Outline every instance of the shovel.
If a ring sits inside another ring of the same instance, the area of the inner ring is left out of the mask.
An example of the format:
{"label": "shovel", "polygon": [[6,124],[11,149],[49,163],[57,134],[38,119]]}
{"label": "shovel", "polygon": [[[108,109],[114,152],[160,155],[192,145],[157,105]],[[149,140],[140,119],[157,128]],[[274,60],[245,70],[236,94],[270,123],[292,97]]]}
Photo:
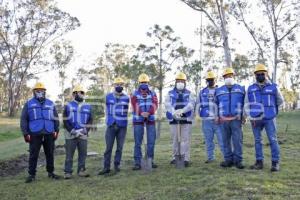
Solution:
{"label": "shovel", "polygon": [[[151,172],[152,170],[152,158],[148,157],[147,150],[147,138],[146,125],[144,122],[144,132],[143,141],[145,153],[144,152],[144,157],[142,161],[142,169],[146,172]],[[146,136],[146,140],[145,138]]]}
{"label": "shovel", "polygon": [[177,125],[177,132],[176,136],[177,140],[178,150],[177,155],[175,155],[176,167],[177,169],[181,169],[185,167],[184,162],[184,155],[181,154],[181,126],[179,122]]}

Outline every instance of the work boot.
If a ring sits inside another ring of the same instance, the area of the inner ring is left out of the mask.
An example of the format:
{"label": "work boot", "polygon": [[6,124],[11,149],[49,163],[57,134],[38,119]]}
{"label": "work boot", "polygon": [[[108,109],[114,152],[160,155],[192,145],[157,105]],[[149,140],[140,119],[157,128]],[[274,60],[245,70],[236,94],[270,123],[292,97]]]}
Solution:
{"label": "work boot", "polygon": [[224,161],[220,163],[220,166],[224,168],[231,167],[232,167],[233,163],[232,161]]}
{"label": "work boot", "polygon": [[207,164],[211,163],[215,161],[214,159],[209,159],[204,162]]}
{"label": "work boot", "polygon": [[236,163],[235,162],[235,167],[238,169],[244,169],[245,168],[241,161]]}
{"label": "work boot", "polygon": [[56,180],[60,179],[61,177],[57,175],[52,172],[53,173],[48,173],[48,177]]}
{"label": "work boot", "polygon": [[70,173],[65,173],[64,175],[64,179],[71,179],[72,178],[72,174]]}
{"label": "work boot", "polygon": [[256,170],[260,170],[263,169],[263,160],[256,160],[255,164],[250,166],[250,169]]}
{"label": "work boot", "polygon": [[34,175],[30,175],[26,178],[25,183],[30,183],[34,181],[35,180],[35,176]]}
{"label": "work boot", "polygon": [[279,162],[273,161],[272,160],[271,172],[275,172],[279,171],[280,167],[279,166]]}
{"label": "work boot", "polygon": [[115,166],[114,168],[115,172],[120,172],[121,170],[119,166]]}
{"label": "work boot", "polygon": [[176,160],[174,158],[170,163],[171,165],[176,164]]}
{"label": "work boot", "polygon": [[102,175],[109,174],[110,173],[110,169],[104,168],[103,170],[98,173],[98,175]]}
{"label": "work boot", "polygon": [[190,162],[188,161],[184,161],[184,166],[186,167],[190,167]]}
{"label": "work boot", "polygon": [[139,164],[135,164],[133,168],[131,169],[135,171],[137,170],[141,170],[141,165]]}
{"label": "work boot", "polygon": [[152,168],[155,168],[153,169],[158,168],[158,165],[154,163],[152,163]]}
{"label": "work boot", "polygon": [[80,170],[78,174],[79,177],[89,177],[90,175],[85,171],[87,170]]}

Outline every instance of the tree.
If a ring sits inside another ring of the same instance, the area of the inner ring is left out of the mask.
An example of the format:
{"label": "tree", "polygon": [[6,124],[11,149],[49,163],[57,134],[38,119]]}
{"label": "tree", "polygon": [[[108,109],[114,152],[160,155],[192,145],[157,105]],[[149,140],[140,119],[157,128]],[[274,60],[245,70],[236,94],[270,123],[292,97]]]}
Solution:
{"label": "tree", "polygon": [[53,60],[52,66],[54,69],[58,69],[59,79],[59,84],[61,88],[61,92],[60,96],[62,100],[61,99],[62,107],[63,107],[65,103],[65,94],[64,96],[65,88],[65,81],[67,77],[66,72],[66,70],[73,57],[74,53],[74,49],[70,41],[64,41],[64,40],[60,42],[55,42],[51,48],[50,49],[50,54],[54,55],[53,56],[54,62]]}
{"label": "tree", "polygon": [[[290,42],[294,43],[295,39],[295,32],[300,24],[297,20],[300,16],[298,11],[300,7],[300,0],[259,0],[258,9],[262,10],[262,15],[266,17],[266,22],[268,23],[268,27],[271,31],[266,30],[266,25],[256,27],[252,21],[247,21],[246,14],[251,13],[254,8],[252,4],[245,0],[239,0],[231,4],[234,17],[246,27],[246,29],[250,34],[258,48],[260,57],[263,62],[269,57],[272,58],[273,68],[273,73],[272,78],[273,82],[277,82],[277,72],[279,63],[285,62],[285,60],[281,60],[279,57],[282,50],[287,47],[286,43]],[[272,56],[265,56],[266,52],[265,48],[272,52]]]}
{"label": "tree", "polygon": [[137,58],[145,67],[145,71],[151,69],[150,73],[151,72],[155,72],[155,74],[152,78],[155,84],[153,86],[158,89],[159,93],[158,120],[157,133],[158,137],[160,136],[161,125],[162,111],[162,92],[166,73],[170,71],[175,61],[180,57],[178,53],[178,48],[182,46],[182,44],[179,37],[174,36],[174,31],[169,25],[162,27],[156,24],[152,27],[151,27],[147,33],[147,36],[151,39],[152,43],[148,46],[144,44],[140,44],[137,49]]}
{"label": "tree", "polygon": [[234,58],[233,64],[232,66],[235,72],[236,79],[240,82],[244,80],[246,81],[250,81],[253,76],[253,68],[250,64],[250,61],[246,55],[235,54],[235,60]]}
{"label": "tree", "polygon": [[182,71],[187,74],[187,77],[188,81],[193,83],[194,85],[196,97],[198,96],[199,92],[199,88],[201,80],[201,76],[200,72],[203,71],[203,68],[201,64],[201,61],[196,60],[192,62],[183,66]]}
{"label": "tree", "polygon": [[[221,45],[224,51],[224,57],[225,65],[226,67],[231,66],[232,66],[231,51],[229,43],[228,18],[226,14],[228,7],[228,3],[225,3],[224,0],[180,0],[195,10],[204,13],[205,15],[211,23],[211,25],[207,27],[210,33],[214,38],[212,38],[216,41],[219,36],[221,37],[222,45]],[[219,47],[218,42],[215,44],[209,44],[210,46]]]}
{"label": "tree", "polygon": [[73,30],[80,25],[78,19],[59,9],[54,5],[52,0],[45,1],[27,0],[16,0],[12,1],[8,0],[3,0],[0,7],[1,18],[0,19],[0,62],[5,68],[4,73],[7,80],[8,96],[8,113],[10,117],[16,114],[16,106],[18,105],[23,86],[25,85],[31,71],[38,68],[41,63],[45,58],[41,56],[42,50],[49,44],[57,38],[69,31]]}
{"label": "tree", "polygon": [[109,43],[105,45],[105,49],[103,53],[96,60],[95,65],[96,67],[90,71],[91,77],[92,80],[99,85],[102,90],[106,93],[110,90],[110,86],[111,86],[115,77],[120,76],[124,77],[124,71],[123,67],[128,64],[129,60],[130,62],[131,53],[133,50],[133,46],[131,45],[124,45],[116,43],[117,44],[111,43]]}

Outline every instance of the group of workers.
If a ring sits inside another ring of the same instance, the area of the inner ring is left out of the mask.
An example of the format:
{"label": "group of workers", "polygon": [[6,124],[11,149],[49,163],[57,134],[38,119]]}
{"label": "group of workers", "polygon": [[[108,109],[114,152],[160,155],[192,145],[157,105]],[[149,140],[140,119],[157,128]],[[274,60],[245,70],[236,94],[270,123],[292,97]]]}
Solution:
{"label": "group of workers", "polygon": [[[165,101],[166,117],[169,122],[172,139],[172,156],[170,164],[175,164],[177,154],[183,154],[184,166],[188,168],[191,164],[190,158],[191,132],[196,110],[202,120],[202,130],[205,140],[207,159],[205,163],[215,162],[215,152],[214,134],[216,136],[221,153],[224,159],[219,165],[225,168],[234,166],[239,169],[243,169],[243,131],[242,126],[246,123],[246,119],[250,120],[254,137],[256,162],[249,168],[259,170],[263,169],[264,156],[263,156],[262,133],[264,128],[271,147],[271,172],[279,171],[280,151],[277,139],[276,118],[280,106],[283,102],[283,98],[276,84],[269,80],[266,66],[262,64],[256,64],[254,73],[256,80],[246,91],[244,86],[238,85],[233,68],[226,68],[223,73],[224,84],[220,87],[216,86],[217,75],[212,71],[208,71],[205,78],[207,83],[206,87],[200,91],[197,98],[187,87],[187,76],[180,71],[175,78],[175,86],[166,94]],[[155,116],[158,106],[158,101],[155,92],[149,88],[150,79],[146,74],[142,74],[138,77],[139,87],[129,96],[124,92],[125,83],[123,79],[119,77],[114,80],[114,91],[106,95],[106,129],[105,133],[106,149],[104,153],[103,169],[97,174],[104,175],[111,172],[111,160],[114,141],[116,141],[117,145],[113,163],[115,172],[119,172],[121,162],[123,146],[125,141],[128,123],[128,112],[131,103],[132,112],[134,143],[134,163],[133,170],[142,170],[142,145],[145,135],[147,143],[146,154],[151,160],[152,168],[158,167],[154,160],[154,152],[156,137]],[[38,156],[42,145],[46,156],[46,167],[49,178],[56,179],[61,178],[54,173],[54,144],[59,132],[59,118],[53,102],[46,97],[46,87],[41,83],[37,83],[33,89],[33,97],[26,102],[23,108],[21,118],[21,128],[25,141],[29,143],[30,154],[29,159],[29,175],[26,179],[26,184],[35,180]],[[79,85],[73,89],[73,100],[64,105],[63,118],[65,130],[65,142],[66,156],[64,168],[64,179],[72,178],[73,155],[76,149],[78,150],[78,161],[77,174],[81,177],[89,177],[85,165],[87,154],[88,134],[93,123],[92,112],[92,106],[85,102],[86,91]],[[180,131],[180,139],[177,138]]]}

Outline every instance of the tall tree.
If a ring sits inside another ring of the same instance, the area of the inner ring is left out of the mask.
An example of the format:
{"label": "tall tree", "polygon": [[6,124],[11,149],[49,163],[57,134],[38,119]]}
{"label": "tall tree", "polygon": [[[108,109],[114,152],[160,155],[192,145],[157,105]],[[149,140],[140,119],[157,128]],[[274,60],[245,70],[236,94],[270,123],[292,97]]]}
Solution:
{"label": "tall tree", "polygon": [[65,82],[67,77],[66,72],[66,70],[74,55],[74,47],[72,46],[70,41],[68,41],[62,40],[64,41],[59,41],[54,43],[50,49],[50,54],[54,55],[53,56],[53,61],[52,66],[53,68],[58,70],[59,80],[59,84],[61,88],[61,94],[60,94],[62,106],[63,107],[65,103],[65,94],[64,96],[65,88]]}
{"label": "tall tree", "polygon": [[124,76],[124,72],[123,67],[130,61],[131,53],[133,50],[133,46],[131,45],[126,45],[115,43],[109,43],[105,45],[105,49],[101,55],[96,59],[95,65],[96,67],[90,71],[91,77],[92,80],[99,85],[102,90],[106,93],[110,90],[110,87],[112,84],[113,79],[118,76]]}
{"label": "tall tree", "polygon": [[[229,5],[226,1],[222,0],[180,0],[195,10],[204,13],[205,15],[211,23],[211,26],[206,27],[209,28],[211,33],[216,37],[221,36],[222,46],[222,47],[224,51],[224,56],[225,66],[227,67],[232,65],[231,51],[229,41],[228,18],[227,13],[228,5]],[[217,47],[219,46],[215,45],[213,46]]]}
{"label": "tall tree", "polygon": [[21,93],[21,90],[26,83],[29,74],[32,69],[40,64],[39,61],[43,61],[44,57],[41,56],[42,49],[54,40],[67,32],[73,30],[80,25],[78,19],[72,16],[56,7],[52,0],[45,1],[29,0],[2,0],[0,8],[1,15],[0,20],[0,63],[5,66],[4,72],[8,82],[7,86],[8,90],[8,113],[10,117],[16,114],[16,106],[18,105]]}
{"label": "tall tree", "polygon": [[[286,61],[280,59],[280,52],[283,49],[287,49],[287,44],[290,40],[291,44],[295,42],[295,33],[300,24],[298,19],[300,16],[299,12],[300,6],[300,0],[258,0],[258,5],[254,6],[251,2],[244,0],[239,0],[231,4],[232,9],[232,13],[235,18],[244,25],[251,36],[257,47],[259,51],[260,59],[264,62],[270,57],[273,61],[269,60],[273,65],[273,73],[272,78],[273,82],[277,82],[277,75],[278,67],[279,63]],[[252,14],[253,9],[261,11],[262,16],[266,17],[265,21],[267,22],[268,26],[265,25],[255,26],[257,23],[248,19],[247,18],[247,14]],[[272,52],[271,56],[265,56],[267,49]],[[269,30],[265,29],[268,28]]]}
{"label": "tall tree", "polygon": [[146,66],[150,66],[149,70],[150,69],[155,68],[156,76],[152,77],[156,84],[154,86],[158,89],[159,93],[158,121],[157,131],[158,137],[160,136],[162,113],[162,93],[166,72],[170,71],[174,63],[179,57],[177,52],[178,48],[182,46],[182,44],[179,37],[174,36],[174,31],[169,25],[162,27],[156,24],[147,32],[147,36],[151,39],[152,43],[148,46],[144,44],[139,45],[138,49],[138,55],[140,55],[140,61]]}

